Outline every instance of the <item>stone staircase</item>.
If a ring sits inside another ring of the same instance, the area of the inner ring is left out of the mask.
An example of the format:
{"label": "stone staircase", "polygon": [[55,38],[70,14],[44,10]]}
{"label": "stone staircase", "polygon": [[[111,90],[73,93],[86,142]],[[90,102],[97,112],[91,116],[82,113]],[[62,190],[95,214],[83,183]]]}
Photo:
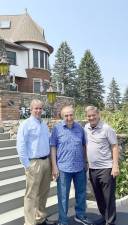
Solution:
{"label": "stone staircase", "polygon": [[[24,224],[23,211],[23,201],[25,190],[25,180],[24,169],[20,163],[17,153],[16,148],[16,140],[12,139],[10,139],[10,137],[9,133],[0,133],[0,225],[22,225]],[[56,187],[56,183],[54,180],[51,184],[50,192],[49,197],[47,202],[47,206],[48,214],[51,215],[57,211],[57,206]],[[74,202],[74,189],[72,186],[70,194],[70,204],[71,206]]]}

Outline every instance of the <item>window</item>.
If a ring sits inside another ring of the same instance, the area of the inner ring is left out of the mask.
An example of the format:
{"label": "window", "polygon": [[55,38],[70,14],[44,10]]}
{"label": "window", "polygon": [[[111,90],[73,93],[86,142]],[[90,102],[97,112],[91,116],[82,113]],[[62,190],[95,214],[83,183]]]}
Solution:
{"label": "window", "polygon": [[39,67],[38,62],[39,64],[38,59],[38,50],[34,49],[33,50],[33,66],[38,68]]}
{"label": "window", "polygon": [[40,68],[44,68],[44,52],[42,51],[40,51]]}
{"label": "window", "polygon": [[36,93],[40,93],[41,81],[40,79],[34,79],[33,82],[33,92]]}
{"label": "window", "polygon": [[48,69],[48,53],[45,52],[45,69]]}
{"label": "window", "polygon": [[0,21],[0,28],[3,29],[9,29],[11,25],[11,21],[9,20],[4,20]]}
{"label": "window", "polygon": [[7,52],[7,59],[9,64],[12,65],[16,65],[16,52],[8,51]]}
{"label": "window", "polygon": [[46,52],[40,50],[34,49],[33,50],[33,67],[38,68],[45,69],[49,70],[49,54]]}

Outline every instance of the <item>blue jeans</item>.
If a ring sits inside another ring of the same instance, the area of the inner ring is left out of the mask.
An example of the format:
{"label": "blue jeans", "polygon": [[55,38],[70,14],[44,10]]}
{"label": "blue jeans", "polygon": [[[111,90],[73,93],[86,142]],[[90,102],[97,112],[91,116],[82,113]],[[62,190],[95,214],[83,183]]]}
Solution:
{"label": "blue jeans", "polygon": [[75,201],[76,199],[75,207],[75,211],[77,216],[81,218],[85,216],[85,212],[86,206],[85,201],[86,203],[86,173],[85,168],[83,171],[70,173],[59,171],[59,176],[57,180],[57,187],[58,203],[59,221],[61,223],[67,225],[68,223],[68,219],[67,215],[68,211],[69,195],[71,185],[71,181],[73,180],[75,191]]}

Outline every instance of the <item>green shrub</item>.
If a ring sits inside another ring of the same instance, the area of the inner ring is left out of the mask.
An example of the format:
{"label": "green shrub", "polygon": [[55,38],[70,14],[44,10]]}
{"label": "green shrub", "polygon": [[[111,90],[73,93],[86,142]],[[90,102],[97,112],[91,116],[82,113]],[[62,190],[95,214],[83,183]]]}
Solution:
{"label": "green shrub", "polygon": [[120,162],[120,174],[117,178],[116,191],[116,197],[118,198],[123,197],[127,195],[128,195],[128,147],[127,145],[127,149],[123,155],[123,159]]}
{"label": "green shrub", "polygon": [[115,129],[116,133],[120,134],[123,133],[128,134],[128,112],[126,111],[118,111],[112,112],[106,111],[102,111],[101,115],[103,120],[105,121],[111,126]]}

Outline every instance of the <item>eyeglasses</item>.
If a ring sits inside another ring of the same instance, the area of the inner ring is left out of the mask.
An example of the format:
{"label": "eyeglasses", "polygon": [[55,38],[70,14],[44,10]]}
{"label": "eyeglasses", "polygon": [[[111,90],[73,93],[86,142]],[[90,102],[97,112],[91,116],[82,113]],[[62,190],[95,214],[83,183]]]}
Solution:
{"label": "eyeglasses", "polygon": [[72,114],[68,114],[64,115],[64,117],[72,117],[74,115]]}

